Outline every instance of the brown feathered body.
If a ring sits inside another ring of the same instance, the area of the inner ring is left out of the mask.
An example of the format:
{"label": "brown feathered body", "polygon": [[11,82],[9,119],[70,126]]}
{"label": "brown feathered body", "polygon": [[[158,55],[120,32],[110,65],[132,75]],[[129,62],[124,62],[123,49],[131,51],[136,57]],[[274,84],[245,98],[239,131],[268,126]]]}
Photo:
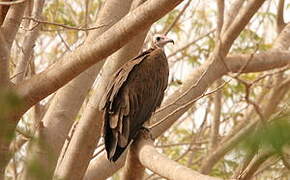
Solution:
{"label": "brown feathered body", "polygon": [[165,89],[167,88],[169,71],[167,59],[162,48],[151,48],[125,64],[115,73],[108,87],[100,105],[100,107],[104,112],[103,116],[104,120],[104,134],[105,148],[107,152],[108,159],[115,162],[120,156],[129,144],[135,138],[145,122],[150,119],[152,114],[160,105],[163,99]]}

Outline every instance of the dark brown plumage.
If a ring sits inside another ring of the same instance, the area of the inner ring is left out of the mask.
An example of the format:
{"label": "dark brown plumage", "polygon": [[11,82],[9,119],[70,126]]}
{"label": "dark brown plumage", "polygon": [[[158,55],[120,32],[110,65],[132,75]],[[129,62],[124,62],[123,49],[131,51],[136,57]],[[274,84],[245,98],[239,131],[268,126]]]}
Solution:
{"label": "dark brown plumage", "polygon": [[100,104],[101,111],[103,109],[104,127],[104,132],[105,148],[107,152],[108,159],[112,161],[116,161],[130,143],[137,135],[140,129],[147,120],[149,120],[152,114],[160,105],[164,96],[164,92],[167,87],[169,71],[167,59],[163,50],[163,46],[169,42],[174,42],[163,35],[158,35],[154,37],[153,47],[139,55],[122,66],[114,75],[104,95]]}

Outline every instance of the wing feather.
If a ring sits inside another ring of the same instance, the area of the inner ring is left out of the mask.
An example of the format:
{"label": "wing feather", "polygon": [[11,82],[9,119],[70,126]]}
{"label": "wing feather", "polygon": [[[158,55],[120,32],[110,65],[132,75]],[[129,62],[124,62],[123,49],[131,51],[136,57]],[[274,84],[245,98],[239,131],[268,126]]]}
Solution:
{"label": "wing feather", "polygon": [[114,102],[113,101],[115,97],[118,93],[121,87],[124,83],[128,77],[128,76],[134,67],[141,62],[142,62],[143,59],[147,57],[149,53],[153,51],[153,49],[149,49],[149,50],[143,52],[139,55],[126,63],[119,69],[114,73],[113,77],[107,87],[107,89],[105,93],[100,102],[99,109],[103,111],[107,104],[107,103],[112,102]]}

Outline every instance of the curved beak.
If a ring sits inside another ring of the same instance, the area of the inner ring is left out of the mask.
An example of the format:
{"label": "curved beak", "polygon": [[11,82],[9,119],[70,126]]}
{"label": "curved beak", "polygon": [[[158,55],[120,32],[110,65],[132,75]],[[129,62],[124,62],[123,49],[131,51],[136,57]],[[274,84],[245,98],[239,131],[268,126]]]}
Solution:
{"label": "curved beak", "polygon": [[172,43],[174,46],[174,40],[171,39],[166,42],[168,43]]}
{"label": "curved beak", "polygon": [[165,44],[170,43],[174,44],[174,41],[171,39],[166,37],[165,41],[164,39],[165,43]]}

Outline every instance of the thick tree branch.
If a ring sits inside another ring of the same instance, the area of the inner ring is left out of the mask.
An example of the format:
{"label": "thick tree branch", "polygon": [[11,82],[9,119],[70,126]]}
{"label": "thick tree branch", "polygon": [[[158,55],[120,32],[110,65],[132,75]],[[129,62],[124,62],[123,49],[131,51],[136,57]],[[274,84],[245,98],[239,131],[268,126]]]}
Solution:
{"label": "thick tree branch", "polygon": [[[1,26],[5,18],[9,8],[9,6],[0,6],[0,26]],[[1,0],[4,1],[11,1],[9,0]]]}
{"label": "thick tree branch", "polygon": [[[102,126],[102,124],[95,123],[85,124],[83,123],[78,125],[76,130],[77,130],[74,135],[70,141],[68,149],[63,153],[65,153],[63,159],[60,159],[61,162],[58,165],[55,172],[55,178],[66,179],[82,179],[88,165],[88,163],[91,158],[93,153],[91,149],[93,149],[94,150],[99,139],[100,134]],[[100,114],[96,114],[96,118],[100,118],[103,116]],[[76,135],[81,135],[82,137],[78,139],[76,137]],[[85,157],[83,154],[84,152],[89,152]],[[86,119],[82,119],[82,121],[89,121]],[[83,157],[87,158],[83,161],[82,159]],[[100,120],[95,120],[96,122],[100,122]],[[75,141],[77,140],[82,140],[84,141]],[[85,144],[84,143],[84,142],[90,142]],[[79,132],[77,131],[81,131],[81,133]],[[84,137],[86,137],[85,141]],[[62,158],[62,156],[59,157]],[[81,149],[79,148],[82,147]]]}
{"label": "thick tree branch", "polygon": [[219,39],[220,34],[221,36],[222,27],[223,29],[224,19],[224,0],[217,0],[216,3],[218,8],[216,9],[218,9],[217,18],[217,36],[218,38],[216,39]]}
{"label": "thick tree branch", "polygon": [[212,177],[204,175],[203,175],[184,166],[183,166],[176,162],[167,158],[167,157],[159,153],[155,148],[153,144],[153,141],[149,139],[147,134],[144,138],[144,135],[139,135],[139,138],[133,143],[135,143],[134,147],[136,152],[136,156],[137,154],[142,165],[159,175],[167,179],[178,180],[198,179],[203,180],[218,180],[219,178]]}
{"label": "thick tree branch", "polygon": [[[213,151],[217,145],[219,136],[219,132],[220,122],[221,113],[222,103],[221,105],[222,97],[222,90],[218,90],[214,95],[214,106],[213,121],[211,125],[210,143],[210,151]],[[221,80],[217,80],[217,81],[215,84],[216,87],[218,87],[223,84]]]}
{"label": "thick tree branch", "polygon": [[244,28],[248,23],[254,14],[255,14],[265,1],[266,0],[256,0],[254,1],[249,1],[245,8],[241,10],[241,11],[234,20],[228,28],[222,35],[221,39],[223,46],[223,50],[221,53],[221,55],[222,57],[227,54],[232,44],[237,37]]}
{"label": "thick tree branch", "polygon": [[278,37],[275,41],[274,44],[273,49],[283,50],[287,50],[289,48],[290,44],[290,24],[289,22],[281,32]]}
{"label": "thick tree branch", "polygon": [[[23,42],[21,54],[17,64],[16,69],[14,74],[16,75],[15,82],[16,83],[18,83],[22,81],[24,77],[26,69],[32,53],[33,52],[33,48],[35,44],[35,42],[38,36],[39,28],[35,28],[31,31],[28,31],[25,36],[24,42]],[[39,18],[42,12],[43,7],[44,3],[44,0],[35,0],[33,9],[32,16],[35,18]],[[30,27],[34,26],[33,22],[32,24],[31,22]]]}
{"label": "thick tree branch", "polygon": [[238,15],[240,10],[242,6],[245,1],[243,0],[235,0],[227,14],[225,19],[224,19],[225,21],[222,29],[222,33],[224,33],[232,23],[235,19],[237,15]]}
{"label": "thick tree branch", "polygon": [[1,51],[0,58],[0,89],[7,87],[9,80],[9,70],[8,66],[9,54],[10,54],[8,49],[7,48],[7,44],[3,34],[0,28],[0,53]]}
{"label": "thick tree branch", "polygon": [[113,175],[112,174],[122,168],[125,162],[126,158],[126,152],[124,152],[121,156],[115,163],[108,161],[107,157],[106,152],[104,152],[100,154],[94,159],[92,160],[91,161],[89,165],[88,168],[84,177],[84,180],[89,180],[98,178],[98,180],[105,180],[109,177]]}
{"label": "thick tree branch", "polygon": [[24,12],[27,2],[23,2],[16,5],[10,6],[10,7],[3,23],[1,28],[3,33],[4,35],[5,33],[5,38],[7,43],[7,47],[9,50],[10,52],[11,47],[19,28]]}
{"label": "thick tree branch", "polygon": [[276,22],[277,27],[275,28],[277,28],[277,32],[280,33],[282,31],[286,24],[285,25],[284,16],[284,6],[285,0],[279,0],[279,2],[277,10],[277,24]]}
{"label": "thick tree branch", "polygon": [[[144,172],[145,168],[140,162],[137,153],[138,155],[138,146],[139,142],[135,141],[130,147],[128,152],[127,155],[125,165],[123,168],[123,172],[121,180],[133,180],[142,179],[144,175]],[[138,139],[142,138],[143,137],[138,137]],[[141,134],[141,132],[139,136],[143,136]],[[141,141],[143,140],[144,142],[143,138]]]}

